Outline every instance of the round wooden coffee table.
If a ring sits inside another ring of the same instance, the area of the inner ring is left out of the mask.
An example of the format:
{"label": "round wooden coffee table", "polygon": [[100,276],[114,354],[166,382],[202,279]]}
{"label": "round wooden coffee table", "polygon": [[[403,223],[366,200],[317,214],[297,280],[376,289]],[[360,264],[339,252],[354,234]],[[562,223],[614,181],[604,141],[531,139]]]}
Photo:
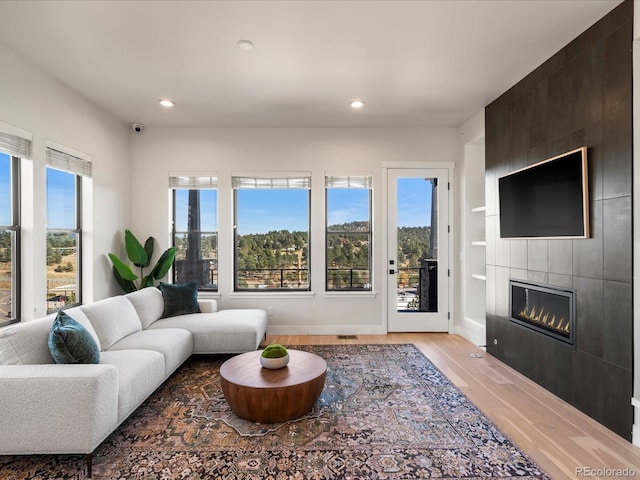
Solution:
{"label": "round wooden coffee table", "polygon": [[319,397],[323,389],[326,375],[326,363],[321,357],[307,352],[289,349],[290,362],[286,367],[274,370],[263,368],[260,363],[261,350],[240,354],[224,362],[220,369],[221,384],[224,395],[234,413],[242,418],[259,423],[270,423],[286,421],[300,417],[311,409]]}

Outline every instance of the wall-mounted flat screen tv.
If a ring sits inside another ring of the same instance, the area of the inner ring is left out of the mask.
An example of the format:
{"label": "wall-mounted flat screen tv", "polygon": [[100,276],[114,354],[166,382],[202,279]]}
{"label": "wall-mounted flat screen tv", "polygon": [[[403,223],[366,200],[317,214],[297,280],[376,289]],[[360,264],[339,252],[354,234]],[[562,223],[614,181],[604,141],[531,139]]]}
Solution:
{"label": "wall-mounted flat screen tv", "polygon": [[582,147],[543,161],[499,178],[500,238],[589,238],[589,211],[587,161],[587,147]]}

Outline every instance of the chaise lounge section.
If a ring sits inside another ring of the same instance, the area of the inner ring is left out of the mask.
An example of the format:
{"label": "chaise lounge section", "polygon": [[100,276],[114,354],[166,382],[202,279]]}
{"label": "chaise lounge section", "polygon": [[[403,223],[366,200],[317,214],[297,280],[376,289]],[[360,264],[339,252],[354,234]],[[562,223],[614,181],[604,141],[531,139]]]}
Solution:
{"label": "chaise lounge section", "polygon": [[83,326],[91,335],[100,349],[100,364],[56,364],[49,350],[48,340],[55,315],[16,324],[0,330],[0,432],[0,454],[86,454],[90,477],[92,452],[192,354],[235,354],[257,349],[266,334],[267,318],[265,311],[256,309],[217,310],[216,300],[197,300],[201,312],[162,318],[165,306],[162,293],[156,288],[150,287],[122,296],[118,296],[66,310],[67,314]]}

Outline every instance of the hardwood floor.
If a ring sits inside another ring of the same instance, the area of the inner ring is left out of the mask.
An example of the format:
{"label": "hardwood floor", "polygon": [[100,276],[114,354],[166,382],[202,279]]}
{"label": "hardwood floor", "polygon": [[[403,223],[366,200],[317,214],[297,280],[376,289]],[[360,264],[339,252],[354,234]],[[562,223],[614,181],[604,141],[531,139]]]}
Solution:
{"label": "hardwood floor", "polygon": [[[341,339],[336,336],[267,336],[266,343],[280,343],[286,345],[338,344],[413,343],[480,409],[554,480],[584,478],[600,479],[623,478],[640,478],[640,449],[598,423],[575,408],[544,389],[460,336],[438,333],[414,334],[359,335],[354,339]],[[471,353],[480,353],[482,358],[472,358]]]}

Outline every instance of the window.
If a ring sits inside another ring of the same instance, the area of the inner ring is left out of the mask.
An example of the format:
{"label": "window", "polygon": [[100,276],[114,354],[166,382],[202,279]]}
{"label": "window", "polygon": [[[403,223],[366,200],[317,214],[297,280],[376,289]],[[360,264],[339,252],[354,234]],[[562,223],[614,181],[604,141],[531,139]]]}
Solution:
{"label": "window", "polygon": [[326,194],[326,291],[371,291],[371,176],[327,176],[325,180]]}
{"label": "window", "polygon": [[19,274],[20,270],[19,239],[20,230],[18,202],[19,158],[0,152],[0,325],[17,320],[18,316],[19,296]]}
{"label": "window", "polygon": [[19,321],[20,317],[20,243],[20,178],[20,159],[31,157],[31,141],[22,137],[0,132],[0,326]]}
{"label": "window", "polygon": [[217,177],[207,176],[171,176],[169,180],[173,198],[173,244],[176,249],[173,273],[173,283],[180,283],[197,282],[199,291],[218,291],[218,231],[217,208],[218,202]]}
{"label": "window", "polygon": [[310,174],[305,175],[295,174],[290,176],[286,175],[276,177],[233,177],[235,216],[234,228],[235,240],[235,266],[234,287],[235,291],[254,291],[258,290],[281,291],[310,291],[309,270],[310,185]]}
{"label": "window", "polygon": [[82,256],[81,252],[82,238],[81,218],[82,194],[82,176],[91,176],[91,163],[87,161],[47,147],[46,192],[47,224],[46,253],[46,294],[47,310],[52,311],[62,307],[81,303],[81,292]]}

